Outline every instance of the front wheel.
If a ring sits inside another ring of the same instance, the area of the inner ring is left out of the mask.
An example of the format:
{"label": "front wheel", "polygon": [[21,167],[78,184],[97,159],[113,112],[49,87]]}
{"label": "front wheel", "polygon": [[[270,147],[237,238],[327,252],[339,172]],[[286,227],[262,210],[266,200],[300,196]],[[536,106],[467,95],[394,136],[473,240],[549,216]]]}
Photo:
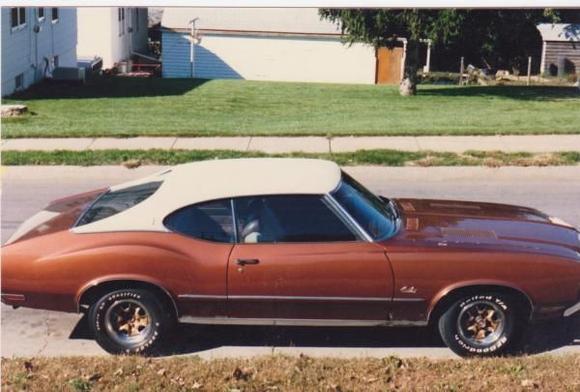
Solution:
{"label": "front wheel", "polygon": [[507,354],[513,350],[519,342],[523,332],[524,323],[517,307],[517,301],[507,295],[496,293],[465,296],[449,307],[439,320],[438,326],[442,339],[450,349],[460,356],[495,356]]}
{"label": "front wheel", "polygon": [[160,344],[168,335],[173,326],[170,318],[159,299],[152,293],[146,290],[136,289],[126,289],[110,292],[99,299],[90,309],[88,317],[91,329],[98,344],[109,353],[116,354],[142,354],[147,355],[155,353]]}

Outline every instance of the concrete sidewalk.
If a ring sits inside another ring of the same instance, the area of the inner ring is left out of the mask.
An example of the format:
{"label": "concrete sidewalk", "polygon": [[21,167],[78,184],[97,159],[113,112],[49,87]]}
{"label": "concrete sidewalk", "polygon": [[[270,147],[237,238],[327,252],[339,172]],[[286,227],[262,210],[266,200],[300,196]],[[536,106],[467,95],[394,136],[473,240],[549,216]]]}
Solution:
{"label": "concrete sidewalk", "polygon": [[120,149],[136,150],[145,149],[229,150],[246,151],[260,151],[268,153],[306,152],[313,153],[338,152],[349,152],[364,149],[390,149],[408,151],[428,150],[460,153],[468,150],[516,152],[520,151],[537,152],[580,151],[580,135],[508,135],[504,136],[434,136],[400,137],[336,137],[329,139],[322,137],[146,137],[124,138],[56,138],[34,139],[2,139],[2,151],[17,150],[72,150],[76,151],[89,150]]}

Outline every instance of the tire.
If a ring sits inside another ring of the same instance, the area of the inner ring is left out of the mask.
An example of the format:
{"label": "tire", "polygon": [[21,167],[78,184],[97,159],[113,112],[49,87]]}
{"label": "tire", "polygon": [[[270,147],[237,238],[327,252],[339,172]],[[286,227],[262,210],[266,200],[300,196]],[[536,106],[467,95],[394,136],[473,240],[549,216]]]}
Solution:
{"label": "tire", "polygon": [[454,352],[460,356],[465,357],[476,356],[485,357],[505,355],[514,351],[521,340],[525,323],[520,311],[517,306],[518,302],[511,296],[499,293],[484,293],[465,296],[450,306],[440,318],[438,324],[440,335],[445,344]]}
{"label": "tire", "polygon": [[89,326],[94,335],[96,341],[103,349],[112,354],[131,354],[151,355],[156,354],[159,348],[168,337],[174,326],[173,318],[164,307],[162,301],[149,291],[141,289],[125,289],[107,293],[92,305],[88,313]]}

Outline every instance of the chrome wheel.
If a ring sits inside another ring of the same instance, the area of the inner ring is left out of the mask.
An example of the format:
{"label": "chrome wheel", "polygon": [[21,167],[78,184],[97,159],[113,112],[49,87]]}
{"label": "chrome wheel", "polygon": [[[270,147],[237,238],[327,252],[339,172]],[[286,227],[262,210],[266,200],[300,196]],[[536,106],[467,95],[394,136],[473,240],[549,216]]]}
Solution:
{"label": "chrome wheel", "polygon": [[502,308],[496,303],[486,300],[477,300],[463,307],[460,312],[457,319],[457,330],[462,339],[475,346],[487,346],[492,345],[498,341],[504,332],[506,321],[506,317]]}
{"label": "chrome wheel", "polygon": [[122,344],[131,344],[138,343],[146,339],[151,329],[151,318],[145,306],[140,301],[132,299],[124,299],[115,302],[108,308],[105,314],[105,323],[106,331],[112,339]]}

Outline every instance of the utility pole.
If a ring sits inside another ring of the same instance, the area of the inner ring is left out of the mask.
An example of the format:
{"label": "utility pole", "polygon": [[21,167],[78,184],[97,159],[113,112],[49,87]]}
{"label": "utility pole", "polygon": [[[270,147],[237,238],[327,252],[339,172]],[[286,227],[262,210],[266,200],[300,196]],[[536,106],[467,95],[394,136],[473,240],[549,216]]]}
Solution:
{"label": "utility pole", "polygon": [[194,60],[195,50],[196,36],[195,38],[196,33],[195,24],[198,19],[199,18],[195,18],[191,20],[190,19],[189,24],[191,25],[190,38],[189,36],[190,46],[190,77],[194,79]]}

